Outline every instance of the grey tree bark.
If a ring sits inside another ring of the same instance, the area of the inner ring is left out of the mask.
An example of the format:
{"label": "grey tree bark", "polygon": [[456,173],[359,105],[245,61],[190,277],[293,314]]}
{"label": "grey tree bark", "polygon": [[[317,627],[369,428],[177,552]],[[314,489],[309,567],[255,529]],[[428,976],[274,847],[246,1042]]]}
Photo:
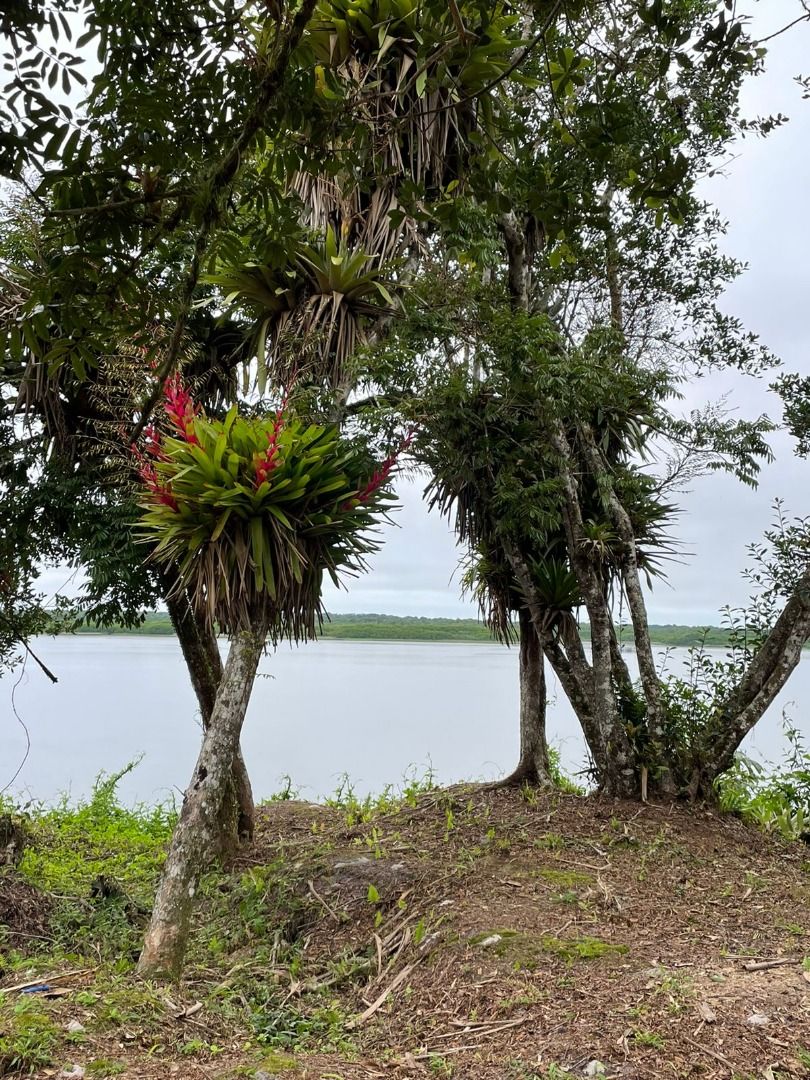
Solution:
{"label": "grey tree bark", "polygon": [[[548,440],[556,450],[565,498],[564,523],[569,557],[590,622],[590,658],[586,654],[575,622],[563,623],[554,636],[546,628],[546,613],[522,552],[506,541],[503,548],[526,603],[525,616],[533,622],[537,642],[558,678],[581,723],[593,759],[600,790],[627,798],[645,797],[646,788],[667,796],[712,797],[714,780],[729,767],[742,740],[769,707],[799,661],[803,645],[810,637],[810,569],[805,573],[772,630],[738,684],[716,708],[714,718],[698,746],[676,745],[668,729],[664,697],[653,654],[634,531],[629,515],[612,486],[610,468],[587,421],[577,424],[576,451],[584,451],[584,464],[605,496],[605,507],[622,544],[621,583],[630,614],[639,666],[640,691],[630,676],[616,636],[609,594],[601,566],[591,555],[585,542],[580,486],[583,462],[576,457],[570,437],[573,433],[557,419],[548,420]],[[524,223],[511,211],[498,219],[507,253],[509,297],[514,311],[528,311],[531,288],[531,260]],[[607,216],[605,276],[612,328],[624,339],[624,296],[617,236],[609,214],[614,192],[608,188],[603,199]],[[530,770],[534,749],[528,724],[529,712],[521,709],[521,764],[507,783]],[[524,701],[524,655],[521,659],[521,697]],[[529,701],[531,679],[525,681]]]}
{"label": "grey tree bark", "polygon": [[545,675],[545,663],[542,645],[528,609],[524,608],[519,611],[519,669],[520,691],[520,751],[518,764],[512,773],[497,783],[497,787],[519,786],[525,784],[533,786],[550,786],[552,782],[550,773],[546,735],[546,715],[547,693]]}
{"label": "grey tree bark", "polygon": [[660,681],[651,642],[647,612],[639,571],[636,541],[630,517],[613,489],[608,466],[598,448],[589,425],[581,424],[580,431],[583,448],[591,470],[605,496],[610,517],[623,544],[622,582],[630,613],[640,677],[646,704],[646,714],[651,760],[657,770],[656,784],[660,790],[674,793],[674,781],[667,768],[666,739]]}
{"label": "grey tree bark", "polygon": [[205,732],[190,786],[187,790],[163,870],[138,967],[138,973],[147,978],[176,977],[180,974],[186,949],[194,900],[201,875],[216,853],[220,837],[221,812],[239,745],[240,736],[264,643],[266,632],[262,631],[242,632],[232,642],[208,727]]}
{"label": "grey tree bark", "polygon": [[692,797],[711,794],[713,781],[731,766],[734,756],[742,741],[772,703],[800,661],[804,645],[810,638],[810,567],[801,577],[770,633],[754,657],[746,672],[724,701],[720,703],[702,749],[702,768],[696,769],[690,781],[689,792]]}
{"label": "grey tree bark", "polygon": [[[215,632],[197,617],[184,594],[176,594],[167,589],[167,608],[176,633],[199,705],[204,733],[208,728],[223,674],[223,667]],[[241,842],[252,839],[255,826],[255,808],[251,784],[240,746],[238,746],[226,797],[223,801],[219,850],[223,857],[231,855]]]}

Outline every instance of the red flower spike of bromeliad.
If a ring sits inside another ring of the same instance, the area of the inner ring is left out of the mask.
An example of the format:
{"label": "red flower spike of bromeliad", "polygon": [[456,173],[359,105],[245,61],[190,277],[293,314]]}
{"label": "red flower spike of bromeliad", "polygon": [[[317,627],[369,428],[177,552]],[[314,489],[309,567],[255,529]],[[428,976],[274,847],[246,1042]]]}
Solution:
{"label": "red flower spike of bromeliad", "polygon": [[179,373],[174,373],[167,381],[164,388],[164,406],[167,417],[185,441],[191,444],[199,445],[199,441],[193,429],[193,422],[199,411],[198,406],[194,403],[191,393],[184,385]]}
{"label": "red flower spike of bromeliad", "polygon": [[155,459],[164,461],[168,460],[168,456],[163,449],[161,445],[161,435],[153,425],[148,425],[143,432],[144,448],[145,454]]}
{"label": "red flower spike of bromeliad", "polygon": [[259,488],[268,478],[271,472],[277,468],[280,463],[278,442],[285,423],[285,412],[289,395],[285,395],[277,412],[272,428],[268,435],[268,444],[264,453],[257,459],[255,467],[255,487]]}
{"label": "red flower spike of bromeliad", "polygon": [[415,429],[411,428],[406,435],[396,450],[389,454],[379,467],[374,471],[371,478],[354,499],[347,506],[351,507],[355,503],[366,503],[377,490],[386,483],[393,467],[402,453],[406,451],[411,444],[415,434]]}
{"label": "red flower spike of bromeliad", "polygon": [[177,501],[167,486],[161,482],[154,460],[151,459],[133,444],[131,449],[138,466],[138,473],[146,488],[159,503],[167,506],[174,511],[178,512],[178,505]]}

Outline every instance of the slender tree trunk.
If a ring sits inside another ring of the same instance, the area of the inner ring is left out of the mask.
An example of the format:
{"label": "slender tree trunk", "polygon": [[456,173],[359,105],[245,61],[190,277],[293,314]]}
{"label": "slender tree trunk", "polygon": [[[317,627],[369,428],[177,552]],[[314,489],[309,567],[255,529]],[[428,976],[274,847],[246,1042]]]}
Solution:
{"label": "slender tree trunk", "polygon": [[705,739],[689,785],[689,793],[693,798],[698,796],[711,797],[715,780],[731,766],[735,754],[744,738],[759,720],[781,690],[800,661],[804,644],[810,639],[810,568],[801,577],[778,619],[737,685],[718,706],[713,722]]}
{"label": "slender tree trunk", "polygon": [[241,731],[264,644],[264,631],[241,632],[232,642],[208,728],[205,733],[190,787],[186,791],[179,820],[175,829],[159,885],[138,968],[143,977],[178,976],[181,971],[186,948],[194,899],[201,875],[217,851],[220,837],[221,812],[239,745]]}
{"label": "slender tree trunk", "polygon": [[559,468],[565,494],[565,529],[571,561],[590,621],[592,670],[592,692],[590,696],[590,712],[597,737],[592,741],[586,732],[601,788],[607,793],[633,798],[640,790],[639,772],[633,748],[627,734],[616,696],[616,681],[613,668],[613,642],[614,632],[612,615],[601,578],[586,552],[584,544],[584,525],[572,449],[562,424],[556,420],[550,432],[550,442],[559,455]]}
{"label": "slender tree trunk", "polygon": [[496,786],[518,786],[524,784],[535,786],[547,786],[551,784],[546,736],[546,685],[542,645],[528,609],[523,608],[519,613],[520,740],[520,757],[516,769]]}
{"label": "slender tree trunk", "polygon": [[612,480],[609,468],[597,445],[590,426],[582,423],[580,430],[582,445],[592,473],[603,491],[610,517],[622,542],[623,549],[622,582],[630,613],[641,683],[646,705],[646,723],[649,743],[647,753],[649,760],[642,763],[655,773],[655,785],[661,793],[675,794],[675,784],[671,771],[665,729],[665,720],[660,683],[650,636],[646,605],[639,572],[636,541],[630,517],[612,487]]}
{"label": "slender tree trunk", "polygon": [[608,750],[604,729],[598,721],[594,708],[593,671],[586,658],[578,630],[574,624],[563,624],[559,638],[551,635],[544,628],[544,606],[537,597],[528,566],[516,547],[508,542],[504,542],[504,550],[524,599],[545,656],[562,685],[582,727],[587,743],[595,762],[601,762],[607,758]]}
{"label": "slender tree trunk", "polygon": [[[204,732],[208,729],[223,674],[223,667],[215,633],[196,616],[185,595],[167,591],[166,603],[198,701]],[[222,806],[220,854],[226,857],[233,853],[240,841],[252,840],[255,824],[255,809],[251,784],[240,746],[237,750],[227,794]]]}

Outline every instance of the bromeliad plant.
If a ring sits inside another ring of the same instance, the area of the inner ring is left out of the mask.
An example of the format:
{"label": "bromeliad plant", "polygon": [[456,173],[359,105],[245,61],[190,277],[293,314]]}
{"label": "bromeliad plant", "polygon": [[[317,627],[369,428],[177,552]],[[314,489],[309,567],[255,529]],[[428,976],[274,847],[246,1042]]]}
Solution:
{"label": "bromeliad plant", "polygon": [[[264,392],[268,374],[283,382],[291,379],[293,371],[313,377],[312,358],[316,357],[315,381],[325,380],[332,385],[340,383],[347,361],[365,340],[366,325],[395,312],[397,307],[377,260],[361,248],[349,245],[345,229],[339,235],[328,225],[321,242],[295,245],[282,267],[252,259],[241,263],[235,262],[204,279],[221,290],[231,310],[249,312],[253,323],[251,346],[257,358],[259,392]],[[290,353],[295,353],[293,369]]]}
{"label": "bromeliad plant", "polygon": [[376,469],[366,449],[341,437],[336,426],[307,423],[292,415],[287,399],[273,416],[256,418],[240,415],[235,404],[222,421],[204,417],[177,377],[167,386],[165,411],[170,433],[165,436],[147,428],[144,448],[137,452],[140,476],[144,482],[142,532],[154,545],[153,558],[176,567],[181,587],[187,589],[198,611],[229,634],[264,626],[272,640],[287,636],[297,640],[313,636],[321,614],[321,589],[324,572],[337,584],[339,572],[359,573],[367,555],[378,547],[369,530],[384,516],[392,498],[385,486],[396,455]]}

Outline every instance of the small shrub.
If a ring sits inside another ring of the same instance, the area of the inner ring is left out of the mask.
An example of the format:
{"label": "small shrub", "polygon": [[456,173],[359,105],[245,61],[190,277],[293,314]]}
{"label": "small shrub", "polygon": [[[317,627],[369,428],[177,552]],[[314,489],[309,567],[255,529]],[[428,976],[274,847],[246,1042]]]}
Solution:
{"label": "small shrub", "polygon": [[737,755],[733,767],[718,779],[716,786],[720,806],[723,810],[738,814],[742,819],[770,832],[776,832],[788,840],[796,840],[810,837],[810,751],[798,730],[787,724],[785,730],[788,747],[783,763],[776,770],[768,770],[766,766],[744,755]]}

